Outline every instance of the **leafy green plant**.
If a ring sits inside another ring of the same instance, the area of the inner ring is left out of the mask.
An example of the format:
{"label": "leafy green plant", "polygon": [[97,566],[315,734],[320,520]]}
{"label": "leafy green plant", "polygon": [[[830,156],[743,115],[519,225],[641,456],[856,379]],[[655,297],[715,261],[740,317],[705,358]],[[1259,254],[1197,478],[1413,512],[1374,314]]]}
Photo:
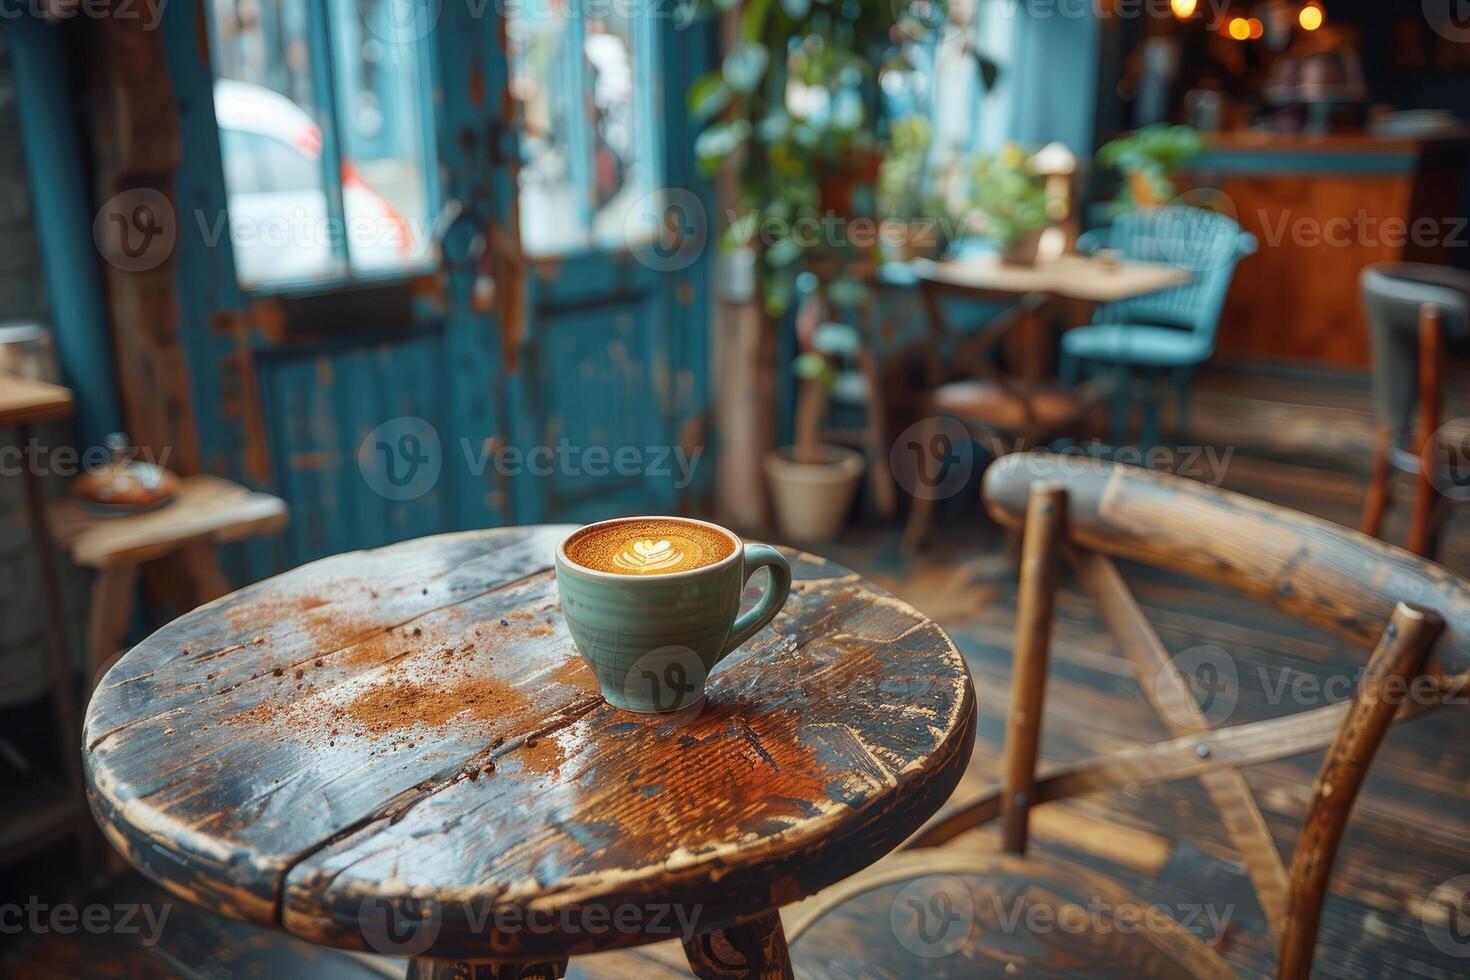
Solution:
{"label": "leafy green plant", "polygon": [[891,124],[888,146],[877,173],[877,204],[879,215],[885,218],[905,222],[914,221],[923,215],[925,202],[924,188],[929,152],[932,142],[932,127],[927,117],[919,114],[911,114]]}
{"label": "leafy green plant", "polygon": [[[842,278],[855,250],[846,237],[810,232],[828,227],[830,214],[872,216],[882,143],[882,102],[878,80],[885,70],[912,70],[908,48],[947,23],[947,0],[746,0],[740,7],[740,39],[728,50],[719,69],[699,79],[687,93],[691,113],[704,127],[694,146],[701,171],[712,176],[733,159],[740,175],[738,213],[725,232],[723,247],[757,246],[763,306],[774,317],[786,311],[796,293],[795,282],[805,259],[819,251],[833,254]],[[696,16],[734,10],[740,0],[694,0]],[[983,81],[994,80],[994,67],[974,53]]]}
{"label": "leafy green plant", "polygon": [[973,190],[972,204],[983,215],[985,235],[1003,250],[1029,233],[1045,227],[1048,223],[1044,179],[1031,167],[1031,155],[1015,143],[1007,143],[998,154],[976,156],[972,168]]}
{"label": "leafy green plant", "polygon": [[1177,191],[1171,176],[1203,151],[1204,143],[1200,133],[1191,126],[1156,124],[1138,129],[1106,143],[1097,152],[1097,163],[1117,170],[1127,179],[1116,205],[1122,209],[1162,204],[1172,199]]}

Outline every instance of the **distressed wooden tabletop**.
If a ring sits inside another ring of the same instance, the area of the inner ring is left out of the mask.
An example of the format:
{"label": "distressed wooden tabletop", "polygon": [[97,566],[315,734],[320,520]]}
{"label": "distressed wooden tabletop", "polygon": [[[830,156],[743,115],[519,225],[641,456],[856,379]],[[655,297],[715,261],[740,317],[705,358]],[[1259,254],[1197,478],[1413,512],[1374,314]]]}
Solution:
{"label": "distressed wooden tabletop", "polygon": [[[679,910],[696,930],[722,928],[816,891],[874,861],[914,831],[950,794],[971,755],[976,699],[963,659],[937,625],[843,567],[790,551],[795,582],[782,615],[711,675],[707,704],[693,716],[639,716],[608,706],[563,626],[552,563],[555,544],[570,527],[530,527],[439,536],[326,559],[228,595],[166,626],[125,655],[101,682],[87,711],[84,752],[91,806],[112,843],[173,893],[237,919],[276,926],[325,945],[459,959],[540,959],[671,938],[644,929],[658,908]],[[594,928],[566,912],[594,908],[628,911],[627,928]],[[381,916],[405,910],[433,921],[406,942]],[[524,928],[538,913],[547,928]]]}

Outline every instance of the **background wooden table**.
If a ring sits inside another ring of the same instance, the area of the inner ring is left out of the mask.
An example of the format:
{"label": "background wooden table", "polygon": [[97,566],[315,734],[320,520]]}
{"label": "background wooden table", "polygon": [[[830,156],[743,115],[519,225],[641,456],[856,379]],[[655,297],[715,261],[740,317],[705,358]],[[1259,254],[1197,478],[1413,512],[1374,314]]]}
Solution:
{"label": "background wooden table", "polygon": [[[141,869],[180,896],[240,920],[281,928],[321,944],[423,957],[558,965],[566,956],[680,936],[701,976],[790,975],[775,908],[844,878],[896,846],[938,808],[959,780],[974,743],[976,699],[963,659],[937,625],[842,567],[792,552],[795,585],[781,616],[711,676],[707,705],[693,714],[640,717],[607,706],[565,630],[552,569],[553,546],[571,528],[542,526],[448,535],[327,559],[225,597],[163,628],[120,660],[99,685],[87,714],[84,755],[92,806],[110,840]],[[417,976],[440,975],[448,966],[417,960]]]}
{"label": "background wooden table", "polygon": [[[1067,254],[1025,266],[1002,263],[998,255],[990,254],[975,257],[940,261],[920,260],[911,264],[915,273],[944,287],[947,292],[967,295],[976,299],[1012,299],[1030,295],[1045,296],[1068,303],[1067,325],[1087,323],[1095,306],[1134,298],[1189,283],[1193,277],[1189,271],[1171,264],[1127,260],[1107,261],[1091,255]],[[1028,317],[1029,323],[1014,333],[1018,340],[1018,375],[1036,382],[1047,372],[1053,337],[1035,317]]]}

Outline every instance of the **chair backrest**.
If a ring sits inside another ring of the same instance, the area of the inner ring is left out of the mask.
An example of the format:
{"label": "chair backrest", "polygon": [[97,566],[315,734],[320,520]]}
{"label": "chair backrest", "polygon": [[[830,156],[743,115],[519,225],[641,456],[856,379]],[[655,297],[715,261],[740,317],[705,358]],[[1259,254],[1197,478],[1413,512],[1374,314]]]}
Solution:
{"label": "chair backrest", "polygon": [[1179,205],[1139,210],[1120,215],[1111,226],[1092,239],[1120,252],[1125,259],[1173,264],[1194,274],[1186,285],[1099,307],[1093,322],[1162,324],[1190,329],[1212,348],[1219,318],[1233,273],[1240,258],[1255,251],[1257,241],[1229,217],[1207,210]]}
{"label": "chair backrest", "polygon": [[[1005,784],[993,798],[970,805],[969,819],[1004,815],[1006,848],[1023,852],[1029,806],[1076,793],[1200,776],[1226,824],[1280,944],[1278,976],[1304,978],[1308,975],[1331,868],[1354,799],[1376,748],[1393,717],[1428,707],[1470,686],[1470,583],[1434,563],[1337,525],[1175,476],[1063,454],[1023,453],[1006,456],[989,467],[983,484],[987,509],[1004,526],[1024,528],[1012,693],[1005,745]],[[1238,591],[1373,649],[1353,700],[1291,716],[1218,730],[1209,726],[1190,680],[1181,674],[1111,560],[1116,557],[1144,563]],[[1036,770],[1052,607],[1060,555],[1070,562],[1175,739],[1038,776]],[[1238,767],[1321,749],[1331,743],[1288,873]],[[1386,697],[1391,684],[1402,693],[1412,682],[1415,696]]]}
{"label": "chair backrest", "polygon": [[1438,327],[1448,337],[1463,337],[1470,333],[1470,273],[1450,267],[1413,263],[1377,263],[1364,268],[1360,277],[1361,294],[1373,352],[1373,389],[1376,411],[1397,439],[1404,437],[1411,425],[1419,392],[1418,358],[1421,309],[1429,305],[1438,312]]}

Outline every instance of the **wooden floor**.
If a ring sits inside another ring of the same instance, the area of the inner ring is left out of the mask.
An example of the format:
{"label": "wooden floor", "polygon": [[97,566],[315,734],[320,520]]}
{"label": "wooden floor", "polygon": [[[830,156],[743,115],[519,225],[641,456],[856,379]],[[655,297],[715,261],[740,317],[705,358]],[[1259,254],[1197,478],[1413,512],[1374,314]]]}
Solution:
{"label": "wooden floor", "polygon": [[[1427,940],[1422,913],[1436,886],[1470,870],[1470,713],[1450,706],[1390,732],[1353,817],[1327,900],[1315,977],[1466,977],[1470,961],[1439,953]],[[1175,908],[1203,907],[1229,916],[1218,947],[1243,977],[1269,976],[1273,957],[1263,918],[1218,814],[1197,780],[1103,795],[1038,808],[1033,823],[1033,848],[1107,872],[1145,901]],[[1304,387],[1219,374],[1202,380],[1195,412],[1216,448],[1237,448],[1217,475],[1224,486],[1355,527],[1360,513],[1372,427],[1364,387]],[[1015,571],[973,494],[948,506],[927,549],[905,555],[893,529],[865,530],[822,550],[910,602],[945,626],[970,663],[981,705],[977,750],[957,795],[977,794],[998,782],[1015,604]],[[1239,666],[1240,697],[1225,725],[1283,715],[1347,696],[1333,678],[1351,677],[1365,653],[1237,597],[1134,565],[1124,571],[1171,652],[1206,643],[1225,650]],[[1043,741],[1044,760],[1062,763],[1165,737],[1164,730],[1086,596],[1069,580],[1059,603]],[[1283,855],[1289,857],[1322,753],[1248,769],[1245,774]],[[639,978],[688,975],[677,944],[574,960],[573,976]],[[1470,576],[1470,510],[1468,506],[1450,521],[1441,562]],[[92,976],[44,968],[59,963],[54,942],[31,946],[25,956],[36,976]],[[331,959],[329,972],[368,976],[393,966]],[[952,841],[947,848],[994,849],[994,834],[984,829]],[[1407,514],[1395,509],[1387,525],[1387,537],[1401,541]],[[159,953],[134,949],[128,962],[151,962]],[[230,975],[199,970],[182,976]],[[167,968],[143,975],[181,975]],[[849,970],[809,975],[853,976]]]}

